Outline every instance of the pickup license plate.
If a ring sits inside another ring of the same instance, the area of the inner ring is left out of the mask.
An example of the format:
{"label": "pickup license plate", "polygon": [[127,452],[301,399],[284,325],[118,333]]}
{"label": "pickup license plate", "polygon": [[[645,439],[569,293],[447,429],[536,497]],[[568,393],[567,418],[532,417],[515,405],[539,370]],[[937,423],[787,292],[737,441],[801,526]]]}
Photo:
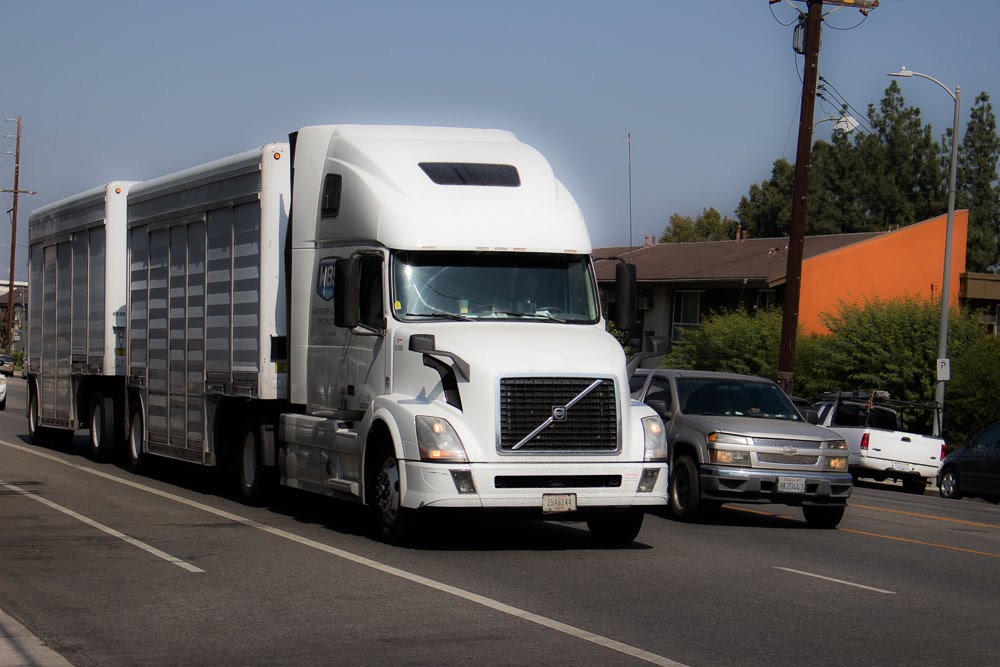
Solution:
{"label": "pickup license plate", "polygon": [[543,502],[542,509],[544,514],[550,514],[576,511],[577,507],[577,501],[576,494],[543,494]]}
{"label": "pickup license plate", "polygon": [[892,462],[891,468],[898,471],[902,471],[909,472],[913,471],[913,465],[908,463],[900,462]]}
{"label": "pickup license plate", "polygon": [[805,493],[806,489],[806,482],[805,478],[795,477],[778,477],[778,493]]}

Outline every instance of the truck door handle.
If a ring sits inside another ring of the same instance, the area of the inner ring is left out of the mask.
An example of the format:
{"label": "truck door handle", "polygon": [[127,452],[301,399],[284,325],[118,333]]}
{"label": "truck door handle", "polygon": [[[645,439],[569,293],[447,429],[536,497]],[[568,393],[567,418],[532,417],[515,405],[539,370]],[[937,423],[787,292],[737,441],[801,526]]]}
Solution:
{"label": "truck door handle", "polygon": [[900,439],[904,442],[911,442],[911,438],[909,437],[905,437],[905,436]]}

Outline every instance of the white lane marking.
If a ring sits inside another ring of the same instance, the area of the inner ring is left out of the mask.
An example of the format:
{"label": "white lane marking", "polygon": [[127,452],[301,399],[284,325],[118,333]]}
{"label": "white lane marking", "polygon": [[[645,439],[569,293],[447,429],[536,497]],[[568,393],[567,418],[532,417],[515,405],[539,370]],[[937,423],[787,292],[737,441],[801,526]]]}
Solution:
{"label": "white lane marking", "polygon": [[34,493],[4,481],[0,479],[0,486],[23,495],[79,521],[145,551],[192,573],[203,573],[203,570],[165,552],[92,519],[40,496]]}
{"label": "white lane marking", "polygon": [[774,569],[776,569],[824,580],[836,583],[859,588],[879,593],[895,595],[896,592],[881,589],[855,583],[829,577],[817,574],[788,568],[775,566]]}
{"label": "white lane marking", "polygon": [[486,607],[566,634],[661,667],[687,667],[683,664],[670,659],[564,623],[431,579],[280,529],[222,510],[95,469],[82,466],[30,448],[0,440],[0,444],[86,472],[214,515],[329,554],[352,562]]}

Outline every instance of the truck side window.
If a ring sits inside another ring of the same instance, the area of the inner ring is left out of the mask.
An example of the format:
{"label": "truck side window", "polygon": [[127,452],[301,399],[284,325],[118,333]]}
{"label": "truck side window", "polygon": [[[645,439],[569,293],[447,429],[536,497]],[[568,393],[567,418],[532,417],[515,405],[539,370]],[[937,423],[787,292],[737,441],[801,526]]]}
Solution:
{"label": "truck side window", "polygon": [[672,397],[668,379],[656,376],[651,380],[646,396],[646,401],[655,400],[664,402],[667,409],[671,409]]}
{"label": "truck side window", "polygon": [[384,320],[382,280],[382,268],[383,262],[381,256],[364,256],[361,262],[359,313],[359,322],[372,329],[382,329],[384,325]]}

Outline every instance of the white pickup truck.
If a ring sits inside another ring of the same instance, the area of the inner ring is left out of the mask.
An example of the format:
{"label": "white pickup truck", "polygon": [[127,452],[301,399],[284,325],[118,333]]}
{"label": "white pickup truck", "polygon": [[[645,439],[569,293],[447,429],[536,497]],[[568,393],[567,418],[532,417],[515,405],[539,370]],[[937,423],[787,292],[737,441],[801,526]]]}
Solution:
{"label": "white pickup truck", "polygon": [[848,442],[850,471],[855,478],[869,478],[881,481],[889,479],[901,481],[904,489],[910,493],[922,494],[930,481],[935,478],[945,454],[945,444],[942,438],[929,435],[936,405],[932,403],[918,403],[891,399],[887,392],[875,391],[871,392],[839,392],[823,395],[813,408],[819,414],[819,424],[839,433]]}

